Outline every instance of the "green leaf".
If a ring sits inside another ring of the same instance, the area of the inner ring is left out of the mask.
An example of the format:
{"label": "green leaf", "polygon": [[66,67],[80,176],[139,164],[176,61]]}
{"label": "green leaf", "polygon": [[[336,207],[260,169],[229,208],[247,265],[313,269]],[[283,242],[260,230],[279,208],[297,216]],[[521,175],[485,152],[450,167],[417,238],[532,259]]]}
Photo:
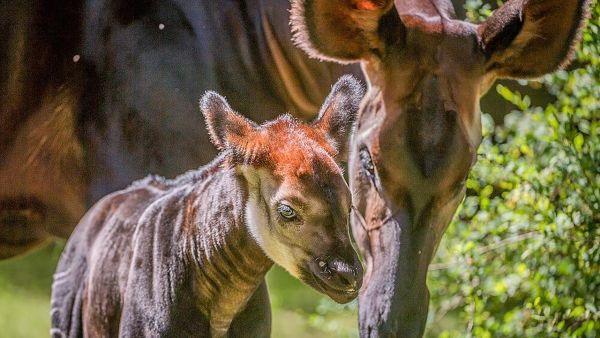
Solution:
{"label": "green leaf", "polygon": [[575,148],[577,152],[581,152],[583,147],[584,141],[584,136],[580,133],[574,138],[573,143]]}
{"label": "green leaf", "polygon": [[577,318],[581,316],[585,313],[585,308],[582,306],[577,306],[570,312],[569,317],[572,318]]}

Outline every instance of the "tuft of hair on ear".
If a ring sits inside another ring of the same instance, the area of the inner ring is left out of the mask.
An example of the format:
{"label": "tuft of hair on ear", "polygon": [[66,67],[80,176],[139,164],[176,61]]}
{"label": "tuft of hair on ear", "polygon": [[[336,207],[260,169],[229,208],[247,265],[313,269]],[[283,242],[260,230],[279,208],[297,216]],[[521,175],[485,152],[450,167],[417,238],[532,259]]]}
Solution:
{"label": "tuft of hair on ear", "polygon": [[478,29],[481,50],[488,60],[488,70],[494,71],[499,77],[510,78],[535,78],[567,66],[575,54],[575,47],[581,39],[583,28],[589,18],[592,0],[529,0],[527,1],[508,1],[494,12]]}
{"label": "tuft of hair on ear", "polygon": [[344,0],[340,1],[324,0],[291,0],[290,19],[290,25],[293,43],[308,54],[312,58],[346,64],[357,62],[373,52],[382,48],[378,33],[379,22],[382,16],[392,7],[394,2],[390,0]]}
{"label": "tuft of hair on ear", "polygon": [[336,82],[324,103],[314,124],[318,128],[325,132],[333,143],[332,146],[337,149],[338,153],[345,153],[349,139],[353,131],[361,101],[364,95],[365,91],[361,83],[351,75],[344,75]]}
{"label": "tuft of hair on ear", "polygon": [[479,29],[479,33],[481,37],[481,47],[486,57],[490,58],[493,52],[500,51],[508,48],[515,38],[520,33],[524,23],[524,19],[522,11],[521,4],[517,2],[508,2],[494,12],[494,18],[488,20],[481,25]]}
{"label": "tuft of hair on ear", "polygon": [[211,141],[220,151],[231,146],[239,146],[241,142],[244,142],[244,138],[248,137],[257,126],[254,122],[247,119],[236,112],[230,107],[225,98],[213,91],[207,91],[200,100],[200,108],[205,118],[208,133]]}

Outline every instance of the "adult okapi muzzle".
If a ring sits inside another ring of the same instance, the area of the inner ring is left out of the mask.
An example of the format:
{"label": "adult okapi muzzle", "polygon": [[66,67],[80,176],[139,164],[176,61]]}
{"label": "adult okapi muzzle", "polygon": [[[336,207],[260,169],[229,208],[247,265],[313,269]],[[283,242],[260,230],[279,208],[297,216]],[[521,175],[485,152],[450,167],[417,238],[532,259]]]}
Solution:
{"label": "adult okapi muzzle", "polygon": [[358,245],[366,261],[365,285],[359,297],[360,337],[418,337],[423,335],[428,310],[427,269],[445,230],[465,194],[465,180],[474,161],[481,136],[479,100],[497,78],[529,78],[543,75],[566,65],[573,55],[573,45],[579,40],[581,29],[587,17],[590,1],[536,0],[508,1],[486,21],[480,25],[457,20],[451,2],[441,0],[294,0],[291,23],[297,45],[313,57],[345,63],[360,62],[369,83],[368,93],[363,100],[356,133],[351,143],[349,169],[354,208],[352,227]]}

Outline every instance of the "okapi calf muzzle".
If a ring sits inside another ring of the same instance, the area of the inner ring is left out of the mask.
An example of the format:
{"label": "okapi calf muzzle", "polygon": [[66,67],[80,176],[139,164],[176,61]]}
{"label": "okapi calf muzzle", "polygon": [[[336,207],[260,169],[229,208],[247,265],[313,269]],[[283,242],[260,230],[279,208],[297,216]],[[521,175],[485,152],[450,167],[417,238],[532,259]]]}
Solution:
{"label": "okapi calf muzzle", "polygon": [[[362,265],[355,251],[350,247],[345,258],[337,254],[320,256],[309,262],[308,266],[315,285],[313,286],[325,293],[339,303],[347,303],[356,297],[362,285],[363,271]],[[338,250],[333,252],[339,252]]]}

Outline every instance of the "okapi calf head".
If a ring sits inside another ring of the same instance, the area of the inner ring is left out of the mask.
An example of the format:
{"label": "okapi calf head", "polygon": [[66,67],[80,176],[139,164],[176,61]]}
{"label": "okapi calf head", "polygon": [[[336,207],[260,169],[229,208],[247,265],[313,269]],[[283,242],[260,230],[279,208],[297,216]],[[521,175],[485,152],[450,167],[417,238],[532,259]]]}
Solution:
{"label": "okapi calf head", "polygon": [[464,182],[476,158],[476,151],[481,139],[479,99],[498,78],[526,78],[537,77],[565,66],[573,54],[589,9],[590,0],[509,0],[481,25],[456,19],[452,3],[447,0],[293,0],[291,23],[297,45],[313,57],[343,63],[360,62],[370,85],[359,114],[357,131],[351,145],[349,161],[350,180],[356,211],[352,227],[358,245],[367,260],[366,285],[359,298],[361,337],[420,336],[423,332],[428,306],[428,293],[425,282],[428,267],[443,233],[465,193]]}
{"label": "okapi calf head", "polygon": [[249,198],[246,207],[246,219],[250,232],[267,255],[293,275],[338,302],[344,303],[356,298],[362,282],[363,269],[349,238],[349,216],[351,208],[351,195],[340,167],[336,162],[345,154],[362,94],[362,88],[356,80],[347,75],[338,81],[322,107],[317,120],[311,125],[300,122],[287,115],[260,126],[234,112],[222,97],[212,92],[207,93],[200,103],[206,118],[211,139],[218,148],[231,154],[229,165],[235,166],[248,184]]}

